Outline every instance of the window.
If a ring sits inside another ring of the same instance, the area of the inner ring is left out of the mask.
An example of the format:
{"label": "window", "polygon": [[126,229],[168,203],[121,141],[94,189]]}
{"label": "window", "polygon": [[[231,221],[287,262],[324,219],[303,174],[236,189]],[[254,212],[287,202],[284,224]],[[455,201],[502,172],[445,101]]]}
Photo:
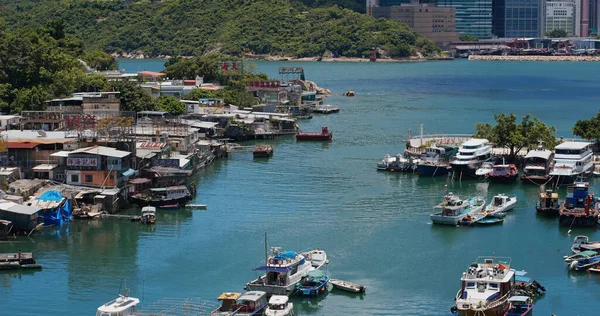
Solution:
{"label": "window", "polygon": [[85,175],[85,182],[88,183],[93,182],[93,175]]}
{"label": "window", "polygon": [[488,285],[488,289],[493,290],[497,290],[498,288],[498,284],[496,283],[489,283]]}
{"label": "window", "polygon": [[96,104],[94,104],[93,107],[94,109],[98,109],[100,107]]}
{"label": "window", "polygon": [[71,177],[71,182],[77,182],[75,183],[79,182],[79,175],[77,174],[72,174]]}

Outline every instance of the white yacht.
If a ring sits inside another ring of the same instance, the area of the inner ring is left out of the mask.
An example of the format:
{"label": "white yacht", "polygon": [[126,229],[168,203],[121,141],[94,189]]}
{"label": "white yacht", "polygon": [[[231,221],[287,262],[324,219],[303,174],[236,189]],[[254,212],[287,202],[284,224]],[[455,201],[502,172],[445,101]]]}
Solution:
{"label": "white yacht", "polygon": [[98,308],[97,311],[96,316],[131,316],[136,315],[136,307],[140,302],[140,300],[136,298],[120,295],[119,297],[106,303]]}
{"label": "white yacht", "polygon": [[[265,265],[252,269],[255,271],[265,271],[265,274],[254,280],[246,284],[247,289],[253,291],[263,291],[271,295],[289,295],[293,293],[298,282],[310,271],[315,270],[312,261],[301,254],[291,251],[283,251],[278,247],[272,247],[269,256]],[[320,258],[326,258],[324,252]],[[326,262],[322,260],[322,265]]]}
{"label": "white yacht", "polygon": [[564,184],[572,184],[577,180],[584,181],[589,178],[592,173],[594,166],[592,159],[593,153],[591,147],[591,143],[585,142],[575,142],[571,141],[560,144],[555,147],[554,163],[550,173],[553,182],[559,185]]}
{"label": "white yacht", "polygon": [[482,163],[491,159],[492,155],[491,147],[487,139],[477,139],[473,138],[463,143],[456,156],[450,163],[455,177],[458,179],[467,178],[472,178],[476,177],[476,172],[480,167]]}
{"label": "white yacht", "polygon": [[289,298],[286,296],[277,295],[273,295],[270,299],[268,303],[267,309],[265,311],[265,316],[294,316],[293,303],[289,302]]}
{"label": "white yacht", "polygon": [[515,281],[515,270],[509,268],[511,259],[506,257],[479,257],[476,261],[469,266],[466,272],[463,272],[461,279],[461,288],[457,293],[455,299],[455,306],[451,309],[457,312],[459,316],[472,316],[477,315],[488,316],[492,316],[504,315],[510,306],[509,298],[511,295]]}

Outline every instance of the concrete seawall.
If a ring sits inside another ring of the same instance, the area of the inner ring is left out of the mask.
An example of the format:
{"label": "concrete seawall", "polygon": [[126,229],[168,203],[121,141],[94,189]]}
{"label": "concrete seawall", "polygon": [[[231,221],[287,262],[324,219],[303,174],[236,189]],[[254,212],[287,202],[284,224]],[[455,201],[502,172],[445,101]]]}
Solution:
{"label": "concrete seawall", "polygon": [[573,61],[600,62],[600,56],[543,56],[527,55],[511,56],[489,55],[470,55],[468,59],[471,60],[478,60],[501,61],[558,61],[560,62]]}

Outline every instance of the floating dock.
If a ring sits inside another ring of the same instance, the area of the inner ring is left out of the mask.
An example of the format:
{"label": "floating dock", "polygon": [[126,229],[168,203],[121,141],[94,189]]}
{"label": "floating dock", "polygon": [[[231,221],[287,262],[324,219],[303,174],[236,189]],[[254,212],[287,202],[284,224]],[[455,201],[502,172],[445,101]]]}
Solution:
{"label": "floating dock", "polygon": [[0,253],[0,270],[5,269],[37,269],[42,268],[41,264],[36,263],[32,252],[19,252],[17,253]]}

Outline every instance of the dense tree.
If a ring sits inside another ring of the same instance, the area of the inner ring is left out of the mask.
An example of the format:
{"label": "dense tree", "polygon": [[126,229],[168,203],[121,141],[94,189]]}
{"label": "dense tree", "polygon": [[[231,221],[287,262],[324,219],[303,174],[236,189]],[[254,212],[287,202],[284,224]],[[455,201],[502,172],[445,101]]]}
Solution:
{"label": "dense tree", "polygon": [[554,30],[546,32],[545,36],[552,38],[556,38],[567,37],[568,35],[567,31],[563,29],[554,29]]}
{"label": "dense tree", "polygon": [[161,111],[169,112],[172,115],[178,115],[186,113],[186,105],[173,96],[164,95],[156,99],[157,109]]}
{"label": "dense tree", "polygon": [[591,140],[595,141],[595,142],[600,144],[600,110],[596,115],[596,116],[588,120],[578,120],[574,126],[572,130],[574,135],[578,136],[584,139]]}
{"label": "dense tree", "polygon": [[181,55],[188,56],[218,52],[235,56],[247,53],[308,57],[324,55],[354,57],[368,56],[373,48],[381,49],[393,57],[405,57],[420,52],[425,55],[442,53],[433,42],[420,36],[401,23],[384,19],[377,19],[351,10],[364,11],[364,2],[353,0],[199,0],[130,1],[127,5],[117,0],[94,1],[82,0],[58,1],[44,0],[7,2],[0,5],[0,16],[7,19],[11,28],[29,26],[46,27],[52,35],[57,37],[74,35],[87,43],[87,49],[98,48],[106,52],[140,52],[150,56],[163,55]]}
{"label": "dense tree", "polygon": [[494,115],[495,125],[488,123],[476,123],[476,132],[474,137],[485,138],[489,140],[499,147],[509,148],[510,152],[510,157],[514,158],[519,151],[525,148],[531,149],[536,147],[539,141],[544,142],[546,148],[552,148],[557,144],[556,135],[556,129],[552,126],[549,127],[536,117],[532,117],[528,114],[523,117],[518,124],[516,115],[512,113],[508,115],[504,114]]}
{"label": "dense tree", "polygon": [[465,34],[461,34],[459,37],[459,40],[462,41],[478,41],[479,39],[477,37],[470,35]]}
{"label": "dense tree", "polygon": [[99,49],[95,49],[85,53],[82,58],[88,65],[90,67],[94,69],[99,71],[110,70],[117,70],[118,67],[116,59],[112,56],[106,53]]}
{"label": "dense tree", "polygon": [[109,89],[113,91],[119,91],[120,105],[120,111],[133,111],[156,110],[156,104],[150,95],[143,88],[139,87],[136,83],[127,81],[111,81],[109,84]]}

